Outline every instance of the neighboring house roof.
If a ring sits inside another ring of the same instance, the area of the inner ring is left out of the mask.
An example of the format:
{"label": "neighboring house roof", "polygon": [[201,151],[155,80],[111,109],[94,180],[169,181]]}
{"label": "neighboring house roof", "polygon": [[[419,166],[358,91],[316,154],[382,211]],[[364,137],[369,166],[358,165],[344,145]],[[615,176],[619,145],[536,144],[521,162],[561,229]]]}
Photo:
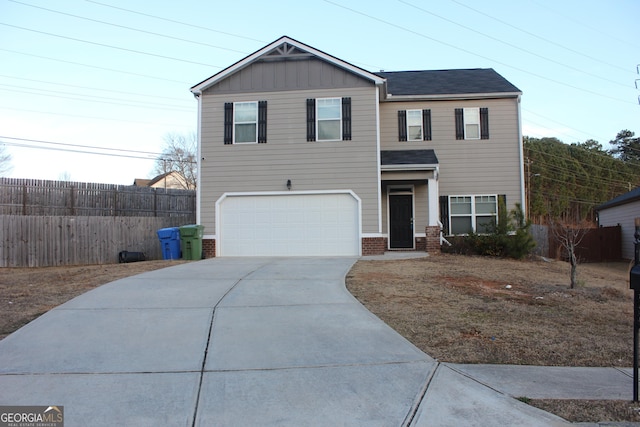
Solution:
{"label": "neighboring house roof", "polygon": [[638,187],[631,191],[621,195],[595,208],[596,211],[600,211],[606,209],[614,207],[637,201],[640,201],[640,187]]}
{"label": "neighboring house roof", "polygon": [[375,73],[387,80],[387,89],[388,97],[425,95],[430,96],[438,95],[443,96],[450,95],[487,94],[520,95],[522,92],[493,69],[453,69],[448,70],[407,71],[391,72],[383,72]]}
{"label": "neighboring house roof", "polygon": [[187,188],[186,184],[186,180],[181,173],[175,171],[172,171],[159,175],[155,177],[148,182],[147,186],[152,187],[159,187],[170,188],[183,189]]}
{"label": "neighboring house roof", "polygon": [[384,79],[377,75],[312,47],[286,36],[284,36],[230,66],[192,87],[191,92],[197,95],[211,86],[260,59],[269,59],[269,55],[276,52],[280,55],[284,54],[293,57],[300,58],[313,55],[336,66],[347,70],[361,77],[380,85],[384,83]]}
{"label": "neighboring house roof", "polygon": [[387,150],[381,151],[381,166],[395,166],[410,165],[414,167],[418,165],[434,167],[439,163],[434,150],[430,149],[424,150]]}
{"label": "neighboring house roof", "polygon": [[143,179],[138,178],[134,179],[134,186],[139,186],[143,187],[148,186],[148,185],[151,180],[149,179]]}

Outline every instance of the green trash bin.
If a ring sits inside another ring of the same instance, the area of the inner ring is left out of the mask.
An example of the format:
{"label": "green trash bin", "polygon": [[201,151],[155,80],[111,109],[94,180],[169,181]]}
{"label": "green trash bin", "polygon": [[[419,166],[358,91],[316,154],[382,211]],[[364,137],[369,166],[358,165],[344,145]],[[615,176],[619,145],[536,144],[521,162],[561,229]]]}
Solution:
{"label": "green trash bin", "polygon": [[182,252],[182,258],[188,260],[199,260],[203,258],[202,241],[204,226],[193,224],[195,225],[187,225],[179,227]]}

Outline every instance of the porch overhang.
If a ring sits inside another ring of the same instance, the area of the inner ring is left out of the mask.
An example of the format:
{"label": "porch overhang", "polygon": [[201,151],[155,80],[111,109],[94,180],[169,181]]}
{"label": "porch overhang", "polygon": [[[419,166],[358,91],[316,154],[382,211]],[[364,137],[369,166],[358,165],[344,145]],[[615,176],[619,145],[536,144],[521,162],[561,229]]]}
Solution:
{"label": "porch overhang", "polygon": [[440,210],[439,205],[439,163],[434,150],[430,149],[423,150],[386,150],[380,152],[380,178],[382,182],[389,181],[421,181],[427,183],[428,201],[428,227],[440,227],[438,215]]}
{"label": "porch overhang", "polygon": [[380,168],[382,180],[419,180],[438,179],[439,163],[434,150],[430,149],[426,150],[389,150],[381,151],[381,163]]}

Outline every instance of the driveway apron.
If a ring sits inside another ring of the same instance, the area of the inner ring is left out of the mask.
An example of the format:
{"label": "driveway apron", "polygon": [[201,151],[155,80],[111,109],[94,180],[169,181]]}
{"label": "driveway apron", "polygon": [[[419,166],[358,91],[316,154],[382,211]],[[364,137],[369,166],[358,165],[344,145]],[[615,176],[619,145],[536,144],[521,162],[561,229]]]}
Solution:
{"label": "driveway apron", "polygon": [[[0,405],[64,405],[65,426],[243,426],[250,425],[363,426],[442,425],[496,425],[518,420],[521,425],[561,425],[560,419],[509,398],[430,358],[369,312],[348,293],[343,281],[356,258],[217,258],[175,266],[112,282],[78,297],[54,309],[0,341]],[[483,405],[500,410],[483,410]]]}

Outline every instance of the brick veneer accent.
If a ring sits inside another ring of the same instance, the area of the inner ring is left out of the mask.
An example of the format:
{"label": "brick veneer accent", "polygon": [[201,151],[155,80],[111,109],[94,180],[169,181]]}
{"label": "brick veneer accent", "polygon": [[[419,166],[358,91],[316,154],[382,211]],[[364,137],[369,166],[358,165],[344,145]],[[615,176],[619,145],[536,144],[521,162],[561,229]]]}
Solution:
{"label": "brick veneer accent", "polygon": [[425,230],[426,236],[426,246],[425,250],[430,254],[434,255],[440,253],[441,249],[440,244],[440,226],[427,226]]}
{"label": "brick veneer accent", "polygon": [[[426,227],[426,238],[418,237],[415,242],[416,246],[416,251],[425,251],[431,254],[435,254],[440,253],[440,229],[437,225],[433,227]],[[362,255],[383,255],[387,250],[388,246],[386,237],[380,237],[366,238],[362,238]],[[203,239],[202,244],[204,254],[204,258],[211,258],[216,257],[216,243],[215,239]]]}
{"label": "brick veneer accent", "polygon": [[362,237],[362,255],[383,255],[387,248],[387,238],[383,237],[371,237],[373,238],[366,237]]}
{"label": "brick veneer accent", "polygon": [[216,256],[216,243],[215,239],[203,239],[202,244],[204,254],[204,258],[212,258]]}

